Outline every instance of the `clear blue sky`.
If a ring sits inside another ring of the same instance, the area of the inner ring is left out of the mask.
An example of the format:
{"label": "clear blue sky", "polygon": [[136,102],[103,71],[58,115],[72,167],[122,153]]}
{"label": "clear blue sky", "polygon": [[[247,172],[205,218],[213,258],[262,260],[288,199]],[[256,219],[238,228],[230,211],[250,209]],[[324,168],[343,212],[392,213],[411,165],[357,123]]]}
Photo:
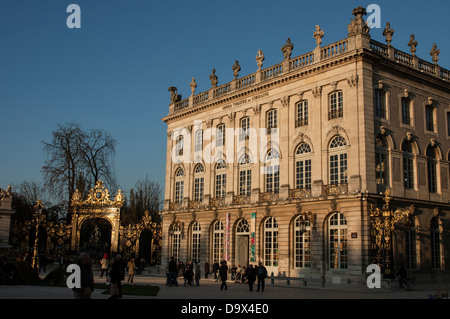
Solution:
{"label": "clear blue sky", "polygon": [[[293,57],[311,51],[315,46],[313,35],[315,25],[319,24],[325,33],[322,46],[345,38],[353,7],[377,4],[381,7],[382,29],[371,29],[372,38],[384,43],[382,32],[387,20],[395,30],[392,44],[399,49],[409,53],[408,43],[410,34],[414,33],[418,42],[417,56],[431,62],[429,53],[435,41],[441,51],[439,65],[450,70],[450,4],[448,0],[434,1],[305,1],[277,0],[204,1],[92,0],[1,0],[0,5],[0,187],[6,188],[8,184],[18,184],[26,180],[42,181],[41,169],[45,159],[41,141],[51,141],[51,133],[58,123],[77,121],[86,129],[97,128],[108,130],[118,142],[115,169],[119,185],[126,193],[139,180],[146,176],[164,186],[166,146],[166,125],[160,119],[168,113],[169,96],[168,87],[174,85],[185,99],[190,95],[189,82],[194,75],[198,84],[197,93],[210,88],[209,75],[214,67],[219,78],[219,85],[233,79],[232,66],[235,59],[240,61],[242,77],[257,70],[255,55],[259,48],[265,53],[264,67],[281,62],[282,56],[280,49],[289,36],[294,44]],[[81,29],[67,29],[67,6],[73,2],[81,7]]]}

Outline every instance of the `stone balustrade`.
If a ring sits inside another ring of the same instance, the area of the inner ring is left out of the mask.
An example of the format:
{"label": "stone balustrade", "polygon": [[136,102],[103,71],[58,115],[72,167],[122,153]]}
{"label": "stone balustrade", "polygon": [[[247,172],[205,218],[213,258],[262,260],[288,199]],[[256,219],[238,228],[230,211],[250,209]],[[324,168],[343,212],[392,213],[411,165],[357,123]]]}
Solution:
{"label": "stone balustrade", "polygon": [[241,78],[236,78],[230,82],[203,92],[193,95],[189,98],[172,103],[173,104],[170,108],[170,114],[178,112],[222,97],[226,95],[278,77],[319,63],[348,53],[361,48],[366,49],[383,57],[394,61],[399,64],[407,66],[436,77],[448,82],[450,82],[450,71],[442,68],[436,63],[434,64],[423,60],[414,55],[409,54],[396,49],[392,46],[383,44],[370,38],[358,39],[354,35],[347,38],[323,47],[318,46],[315,50],[299,56],[284,61],[276,65],[263,69],[258,69],[256,72]]}

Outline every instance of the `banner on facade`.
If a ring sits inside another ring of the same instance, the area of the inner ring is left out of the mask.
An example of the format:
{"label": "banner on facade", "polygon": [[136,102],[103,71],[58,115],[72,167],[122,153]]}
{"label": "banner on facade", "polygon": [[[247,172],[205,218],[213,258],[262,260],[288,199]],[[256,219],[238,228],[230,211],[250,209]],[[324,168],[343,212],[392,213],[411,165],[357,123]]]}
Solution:
{"label": "banner on facade", "polygon": [[255,236],[256,232],[256,212],[252,212],[251,214],[250,233],[250,261],[252,262],[256,262],[256,240]]}
{"label": "banner on facade", "polygon": [[225,230],[225,254],[224,258],[227,262],[228,261],[230,260],[229,256],[230,248],[230,213],[226,213]]}

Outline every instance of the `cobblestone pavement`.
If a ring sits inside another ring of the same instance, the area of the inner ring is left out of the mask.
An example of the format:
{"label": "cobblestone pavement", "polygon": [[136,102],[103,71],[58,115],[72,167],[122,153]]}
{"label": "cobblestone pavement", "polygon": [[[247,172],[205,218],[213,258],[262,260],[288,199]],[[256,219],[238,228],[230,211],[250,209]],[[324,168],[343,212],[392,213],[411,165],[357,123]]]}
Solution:
{"label": "cobblestone pavement", "polygon": [[[146,285],[159,286],[160,289],[157,296],[133,296],[125,295],[122,299],[234,299],[238,300],[247,299],[428,299],[432,296],[447,293],[450,289],[450,285],[446,284],[427,286],[416,286],[415,291],[404,291],[403,289],[391,290],[387,288],[371,289],[364,285],[350,284],[328,284],[324,287],[303,287],[287,286],[283,284],[270,285],[270,280],[266,280],[266,288],[264,292],[256,292],[256,284],[253,291],[249,292],[248,285],[229,281],[227,290],[220,291],[220,282],[216,282],[212,278],[200,280],[200,286],[196,287],[183,285],[183,279],[179,278],[179,287],[168,287],[165,283],[165,276],[147,275],[135,275],[134,285]],[[73,292],[66,287],[19,286],[0,286],[0,299],[74,299]],[[107,299],[110,295],[102,294],[103,290],[95,289],[91,299]],[[100,271],[94,271],[95,283],[105,283],[105,278],[99,279]]]}

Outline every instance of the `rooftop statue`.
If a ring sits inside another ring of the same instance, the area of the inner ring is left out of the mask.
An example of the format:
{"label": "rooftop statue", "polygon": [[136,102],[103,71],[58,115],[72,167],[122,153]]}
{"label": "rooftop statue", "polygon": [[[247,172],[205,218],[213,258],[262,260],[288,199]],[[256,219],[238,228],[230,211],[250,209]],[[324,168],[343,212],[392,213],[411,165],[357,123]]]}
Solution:
{"label": "rooftop statue", "polygon": [[363,18],[363,15],[367,15],[366,9],[364,7],[360,6],[361,7],[354,8],[352,14],[356,17],[351,20],[351,22],[348,26],[348,36],[352,36],[360,34],[369,35],[370,28]]}
{"label": "rooftop statue", "polygon": [[213,88],[217,87],[218,83],[218,78],[215,74],[215,68],[214,70],[213,68],[212,73],[209,77],[211,81],[211,84]]}
{"label": "rooftop statue", "polygon": [[293,48],[293,44],[291,42],[290,38],[288,38],[286,43],[281,49],[282,52],[285,60],[291,59],[290,58]]}

